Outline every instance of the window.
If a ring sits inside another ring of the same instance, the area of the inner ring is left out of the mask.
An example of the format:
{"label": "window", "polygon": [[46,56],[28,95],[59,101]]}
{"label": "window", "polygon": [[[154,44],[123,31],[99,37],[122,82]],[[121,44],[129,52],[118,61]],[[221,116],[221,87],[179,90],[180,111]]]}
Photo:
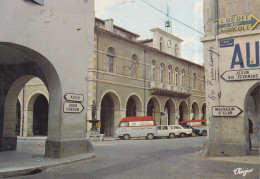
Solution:
{"label": "window", "polygon": [[151,70],[151,81],[155,81],[155,65],[156,65],[155,61],[152,61]]}
{"label": "window", "polygon": [[205,76],[203,76],[203,91],[205,91]]}
{"label": "window", "polygon": [[128,122],[121,122],[120,126],[123,127],[124,127],[128,126]]}
{"label": "window", "polygon": [[100,23],[98,21],[97,23],[96,21],[95,26],[99,28],[100,27]]}
{"label": "window", "polygon": [[193,77],[193,89],[196,89],[196,74],[194,72]]}
{"label": "window", "polygon": [[164,65],[162,62],[160,65],[160,82],[163,83],[164,81]]}
{"label": "window", "polygon": [[128,34],[126,34],[126,38],[132,40],[132,36]]}
{"label": "window", "polygon": [[175,47],[175,56],[178,56],[178,44],[176,42]]}
{"label": "window", "polygon": [[118,30],[114,28],[113,31],[115,34],[119,34],[119,30]]}
{"label": "window", "polygon": [[167,126],[162,126],[162,130],[168,130]]}
{"label": "window", "polygon": [[132,55],[131,60],[131,65],[130,70],[132,78],[133,77],[137,77],[137,57],[134,55]]}
{"label": "window", "polygon": [[178,70],[179,72],[178,68],[175,68],[175,86],[178,86]]}
{"label": "window", "polygon": [[112,48],[110,47],[107,52],[107,71],[109,72],[113,72],[114,58],[114,52]]}
{"label": "window", "polygon": [[168,84],[171,84],[171,76],[172,68],[169,64],[168,69]]}
{"label": "window", "polygon": [[183,68],[181,76],[181,86],[184,87],[184,78],[185,72]]}
{"label": "window", "polygon": [[163,49],[163,38],[161,36],[160,41],[160,51],[164,50]]}

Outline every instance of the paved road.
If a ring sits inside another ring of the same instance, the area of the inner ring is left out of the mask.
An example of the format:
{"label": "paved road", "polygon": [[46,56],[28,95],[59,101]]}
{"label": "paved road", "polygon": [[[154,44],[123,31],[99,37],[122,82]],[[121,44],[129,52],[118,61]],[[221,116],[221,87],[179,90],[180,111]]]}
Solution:
{"label": "paved road", "polygon": [[[148,140],[142,139],[130,140],[126,141],[122,140],[113,141],[97,142],[93,143],[97,157],[90,160],[86,160],[49,169],[39,174],[28,176],[18,177],[21,178],[34,178],[41,179],[39,178],[57,179],[61,178],[74,179],[100,179],[104,178],[109,179],[175,179],[196,179],[205,178],[209,179],[232,178],[259,178],[259,166],[255,165],[234,163],[217,161],[205,160],[191,157],[192,153],[198,152],[203,144],[205,137],[186,137],[188,138],[164,139]],[[244,177],[241,175],[234,175],[233,170],[237,168],[253,169],[253,172],[248,174]]]}

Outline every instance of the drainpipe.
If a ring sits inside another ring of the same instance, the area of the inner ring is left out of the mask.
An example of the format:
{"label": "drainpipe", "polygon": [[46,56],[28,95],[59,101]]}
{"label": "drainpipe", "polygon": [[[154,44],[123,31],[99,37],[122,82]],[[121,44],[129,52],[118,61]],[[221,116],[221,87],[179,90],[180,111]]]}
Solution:
{"label": "drainpipe", "polygon": [[[188,65],[188,69],[189,83],[189,89],[191,94],[192,89],[191,88],[191,84],[190,83],[191,79],[190,75],[191,77],[190,70],[190,62]],[[189,114],[188,118],[190,119],[188,120],[192,120],[190,118],[190,110],[191,112],[190,105],[190,101],[191,95],[188,99],[189,106],[188,107],[189,113],[187,114]]]}
{"label": "drainpipe", "polygon": [[97,63],[96,67],[97,65],[96,70],[96,74],[97,72],[96,77],[96,105],[98,105],[98,76],[99,72],[98,74],[99,65],[98,50],[98,43],[99,45],[98,40],[98,35],[96,35],[96,42],[97,50],[96,55]]}
{"label": "drainpipe", "polygon": [[216,47],[216,51],[218,55],[217,56],[217,73],[218,79],[217,77],[218,83],[218,88],[219,86],[218,92],[219,101],[218,99],[218,105],[220,105],[221,90],[220,86],[219,75],[220,72],[218,71],[220,71],[219,66],[219,55],[218,40],[218,0],[214,0],[215,12],[215,33]]}
{"label": "drainpipe", "polygon": [[[214,1],[214,6],[215,8],[214,7],[215,11],[215,34],[216,38],[218,34],[218,0],[214,0],[215,2]],[[215,39],[217,40],[217,38]]]}
{"label": "drainpipe", "polygon": [[146,113],[147,110],[146,109],[146,84],[147,76],[146,72],[147,74],[146,67],[147,69],[147,65],[146,62],[147,64],[146,59],[146,50],[148,49],[145,49],[144,52],[144,66],[145,64],[144,71],[144,100],[143,104],[144,112],[144,116],[148,115]]}

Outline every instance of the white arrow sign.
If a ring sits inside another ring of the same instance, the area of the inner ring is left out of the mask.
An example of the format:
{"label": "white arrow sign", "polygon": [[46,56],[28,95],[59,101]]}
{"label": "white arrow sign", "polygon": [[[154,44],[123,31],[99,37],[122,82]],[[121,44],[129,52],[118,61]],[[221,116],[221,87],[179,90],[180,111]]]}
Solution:
{"label": "white arrow sign", "polygon": [[240,107],[234,106],[213,106],[212,109],[212,115],[216,117],[236,117],[242,113],[244,111],[239,108]]}
{"label": "white arrow sign", "polygon": [[250,80],[256,80],[260,79],[260,68],[256,68],[258,69],[251,69],[235,70],[225,71],[221,76],[221,78],[227,81],[233,81]]}
{"label": "white arrow sign", "polygon": [[65,94],[64,98],[69,101],[72,101],[83,102],[84,98],[84,97],[82,94],[78,94],[69,93]]}
{"label": "white arrow sign", "polygon": [[82,112],[84,108],[82,104],[81,103],[73,102],[64,102],[64,106],[63,107],[64,113],[80,113]]}

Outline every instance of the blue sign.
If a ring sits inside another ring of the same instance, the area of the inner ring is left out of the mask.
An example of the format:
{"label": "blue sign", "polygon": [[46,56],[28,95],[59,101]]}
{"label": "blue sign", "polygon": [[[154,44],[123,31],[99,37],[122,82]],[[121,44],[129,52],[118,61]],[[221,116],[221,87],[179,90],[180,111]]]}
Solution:
{"label": "blue sign", "polygon": [[228,40],[224,40],[220,41],[220,48],[227,47],[235,46],[234,45],[234,39],[230,39]]}

